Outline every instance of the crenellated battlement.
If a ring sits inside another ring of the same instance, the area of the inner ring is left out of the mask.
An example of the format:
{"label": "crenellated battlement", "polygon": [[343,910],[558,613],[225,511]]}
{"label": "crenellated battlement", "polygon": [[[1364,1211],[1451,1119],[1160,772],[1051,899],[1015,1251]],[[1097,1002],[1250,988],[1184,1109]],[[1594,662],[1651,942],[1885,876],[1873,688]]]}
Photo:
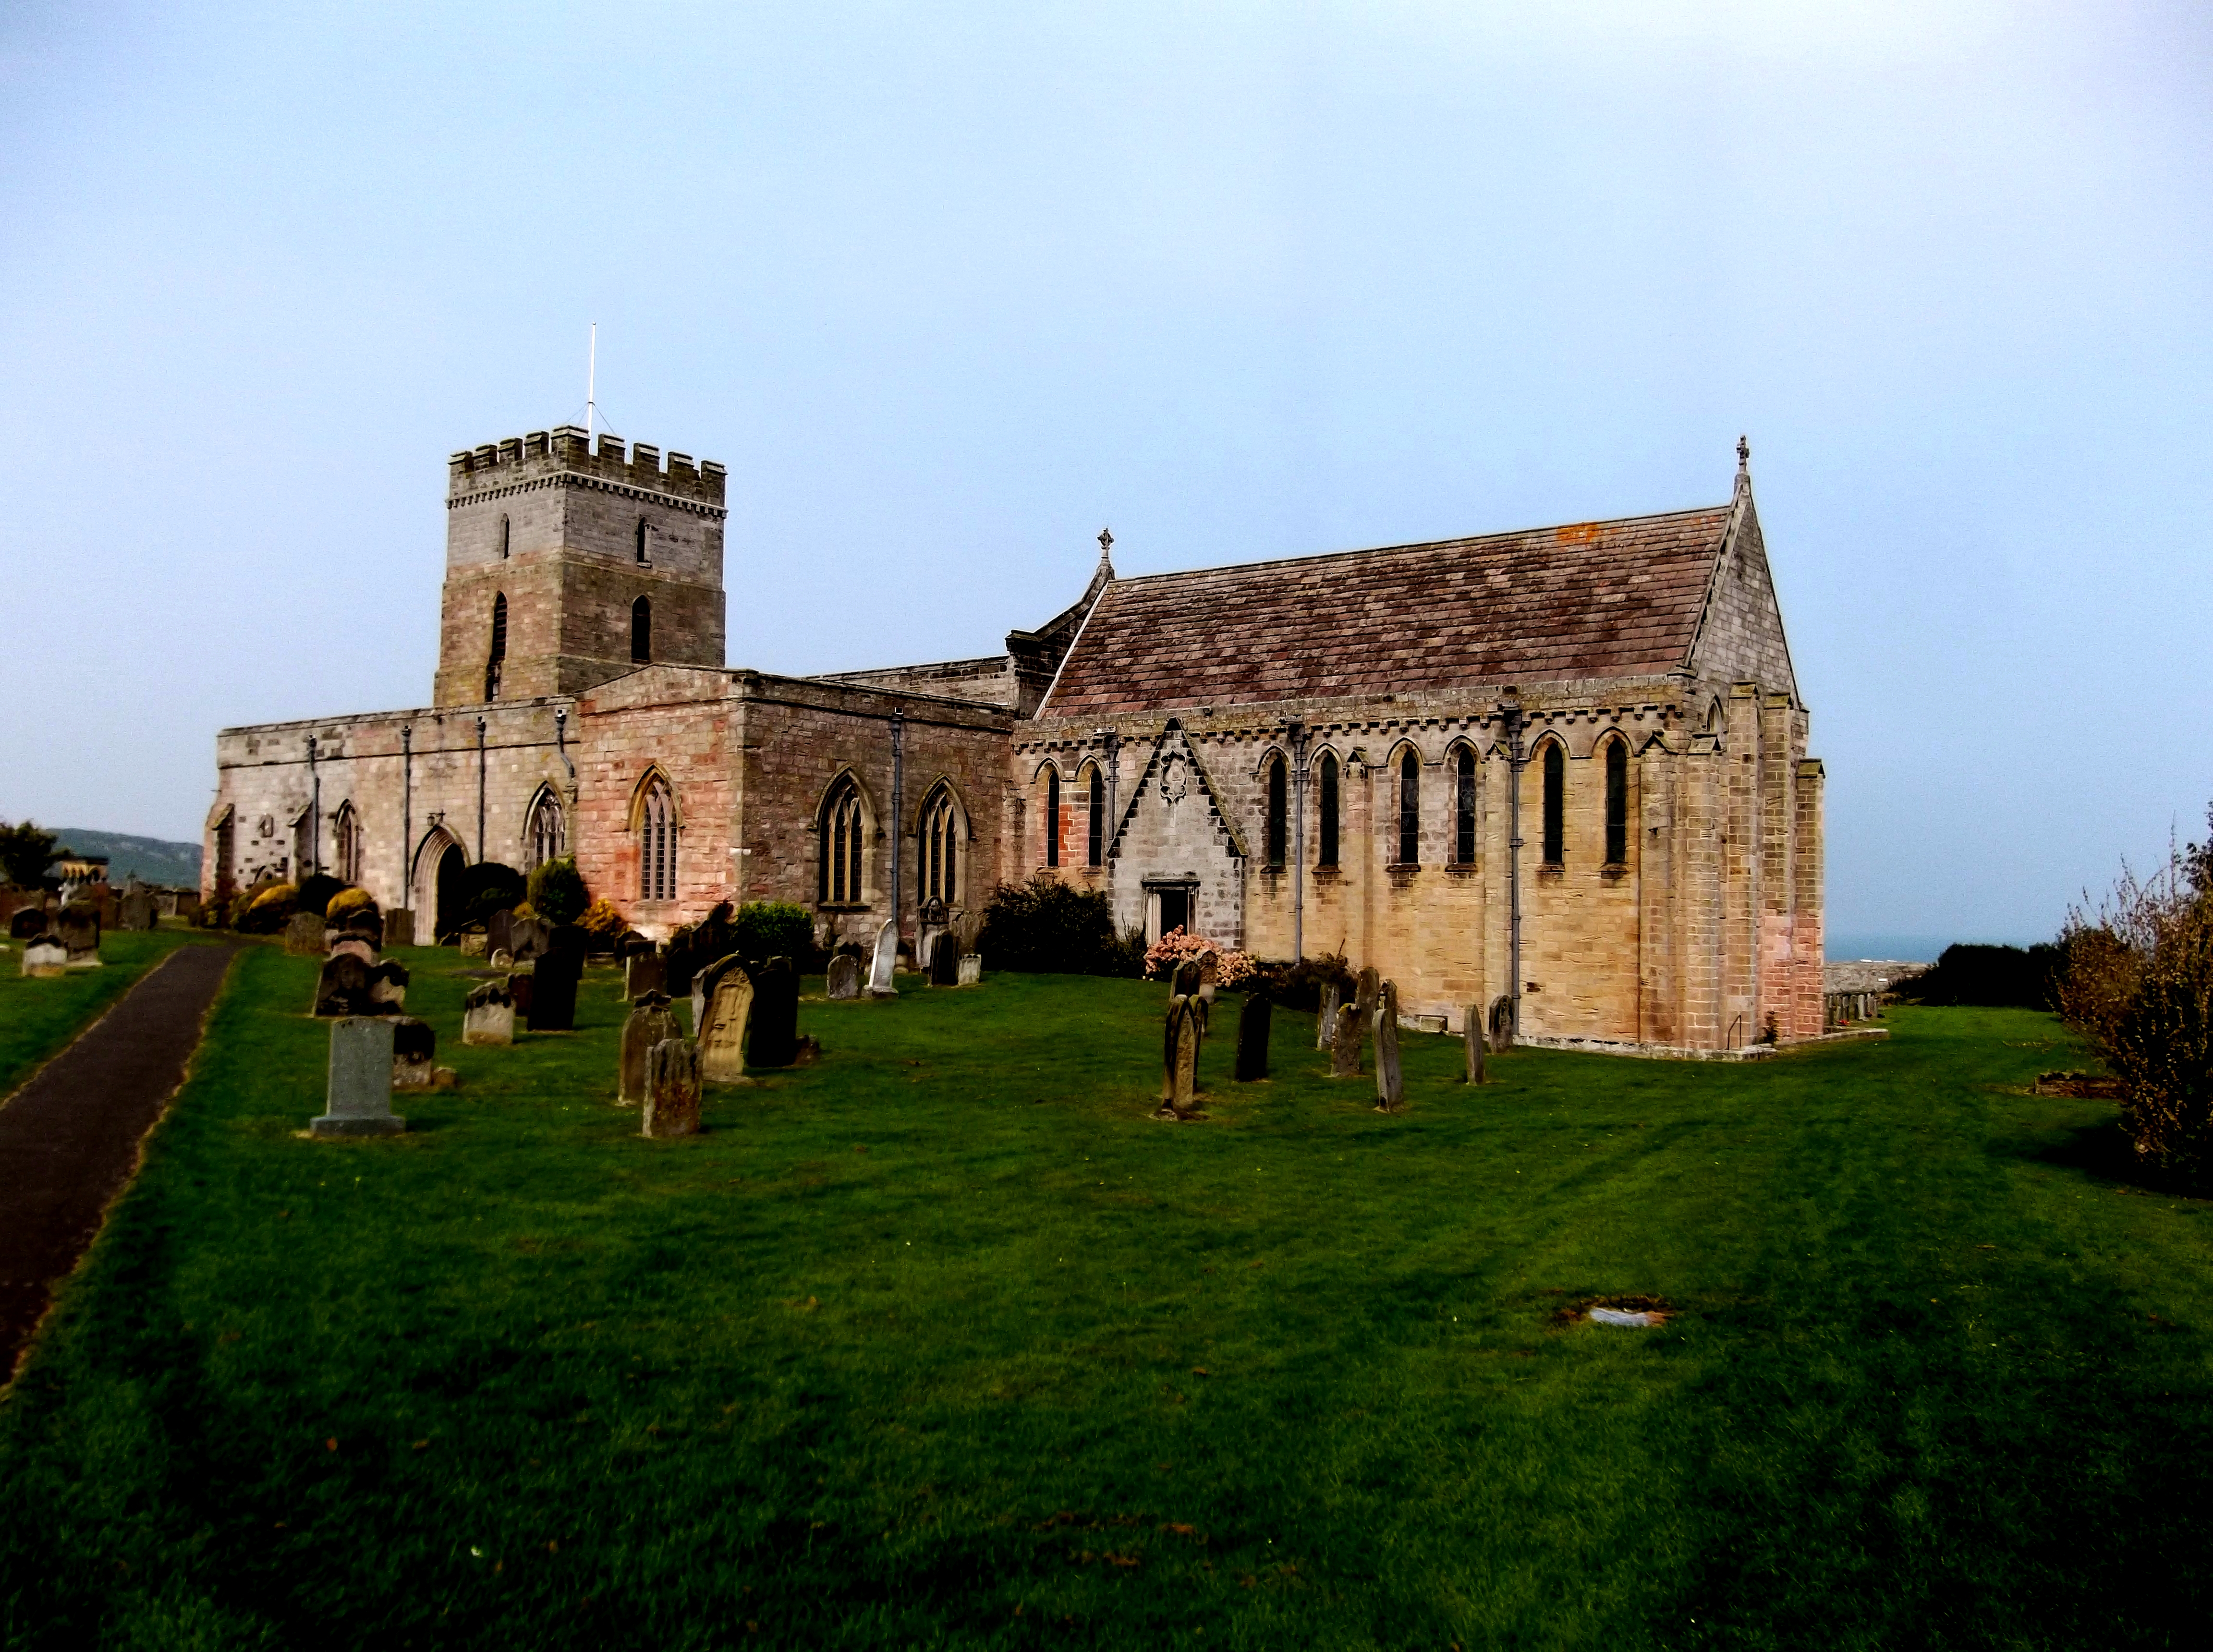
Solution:
{"label": "crenellated battlement", "polygon": [[565,425],[454,453],[449,459],[449,503],[560,473],[588,476],[612,484],[720,508],[725,500],[726,469],[722,465],[672,452],[664,458],[659,447],[642,442],[626,445],[623,439],[602,432],[595,448],[586,430]]}

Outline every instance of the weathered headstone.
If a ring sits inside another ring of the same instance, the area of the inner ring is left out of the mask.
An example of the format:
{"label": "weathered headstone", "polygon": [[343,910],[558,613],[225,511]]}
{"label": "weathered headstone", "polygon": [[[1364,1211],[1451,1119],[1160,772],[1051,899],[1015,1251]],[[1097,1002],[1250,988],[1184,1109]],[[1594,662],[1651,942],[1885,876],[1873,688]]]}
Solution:
{"label": "weathered headstone", "polygon": [[692,975],[690,989],[692,1035],[703,1042],[713,993],[722,974],[732,968],[742,967],[741,956],[734,951],[698,967]]}
{"label": "weathered headstone", "polygon": [[12,939],[30,941],[47,933],[48,921],[42,906],[32,905],[18,909],[10,918],[9,933]]}
{"label": "weathered headstone", "polygon": [[391,910],[383,915],[383,931],[382,944],[388,948],[414,945],[414,912],[410,909],[402,907]]}
{"label": "weathered headstone", "polygon": [[340,938],[354,938],[365,942],[372,949],[381,946],[383,938],[383,920],[374,906],[357,906],[334,917],[326,915],[326,946],[332,945]]}
{"label": "weathered headstone", "polygon": [[1466,1047],[1465,1082],[1476,1086],[1487,1082],[1485,1056],[1487,1043],[1481,1004],[1478,1002],[1466,1005],[1464,1022],[1464,1040]]}
{"label": "weathered headstone", "polygon": [[1198,996],[1210,1006],[1215,999],[1219,980],[1219,959],[1217,954],[1210,948],[1199,954],[1197,962],[1198,972]]}
{"label": "weathered headstone", "polygon": [[849,1001],[857,997],[860,991],[860,971],[858,960],[850,954],[839,954],[831,959],[827,968],[826,997],[831,1002]]}
{"label": "weathered headstone", "polygon": [[648,1088],[648,1061],[653,1045],[683,1036],[675,1017],[669,1012],[670,999],[665,993],[648,992],[637,998],[621,1033],[617,1106],[641,1105],[646,1098]]}
{"label": "weathered headstone", "polygon": [[436,1031],[426,1022],[416,1018],[393,1017],[393,1052],[392,1070],[393,1088],[402,1091],[423,1091],[436,1088],[439,1070],[436,1064]]}
{"label": "weathered headstone", "polygon": [[648,993],[665,992],[665,971],[662,959],[651,950],[633,950],[625,960],[625,996],[634,1003],[637,997]]}
{"label": "weathered headstone", "polygon": [[951,987],[958,984],[961,950],[958,936],[948,930],[936,936],[931,953],[930,984],[938,987]]}
{"label": "weathered headstone", "polygon": [[283,937],[284,949],[288,954],[305,956],[321,956],[326,951],[326,923],[322,914],[311,911],[295,912],[288,921]]}
{"label": "weathered headstone", "polygon": [[370,965],[352,952],[339,953],[326,960],[319,975],[312,1014],[323,1017],[364,1016],[376,1013],[369,997]]}
{"label": "weathered headstone", "polygon": [[1338,982],[1331,981],[1322,988],[1317,1031],[1316,1050],[1326,1050],[1332,1047],[1340,997],[1340,989]]}
{"label": "weathered headstone", "polygon": [[510,970],[514,967],[515,960],[510,952],[504,947],[492,948],[487,958],[488,966],[495,970]]}
{"label": "weathered headstone", "polygon": [[533,967],[533,983],[527,1025],[531,1032],[573,1030],[576,997],[582,961],[580,954],[556,948],[540,959]]}
{"label": "weathered headstone", "polygon": [[403,1009],[410,977],[405,966],[393,960],[386,960],[371,965],[369,976],[369,998],[372,1009],[367,1013],[396,1015]]}
{"label": "weathered headstone", "polygon": [[1161,1106],[1153,1117],[1181,1121],[1200,1117],[1196,1106],[1197,1075],[1200,1036],[1195,1001],[1180,994],[1172,997],[1164,1025],[1162,1094]]}
{"label": "weathered headstone", "polygon": [[1250,1082],[1267,1078],[1269,1071],[1269,1044],[1271,1027],[1272,1003],[1267,993],[1256,984],[1248,990],[1239,1018],[1234,1079],[1237,1082]]}
{"label": "weathered headstone", "polygon": [[874,997],[898,996],[893,980],[898,953],[898,936],[893,920],[887,919],[880,930],[875,946],[868,991]]}
{"label": "weathered headstone", "polygon": [[52,933],[66,950],[68,968],[78,969],[99,966],[101,924],[98,909],[88,905],[65,905],[55,921]]}
{"label": "weathered headstone", "polygon": [[156,928],[156,908],[152,890],[135,884],[125,890],[119,903],[118,928],[126,931],[148,931]]}
{"label": "weathered headstone", "polygon": [[470,991],[466,999],[462,1040],[465,1045],[509,1045],[514,1040],[516,1012],[514,997],[505,982],[486,982]]}
{"label": "weathered headstone", "polygon": [[503,908],[492,913],[485,922],[485,940],[486,955],[501,951],[508,951],[512,957],[511,930],[516,920],[513,910]]}
{"label": "weathered headstone", "polygon": [[747,1052],[747,1064],[757,1068],[777,1068],[793,1065],[799,1046],[796,1022],[800,979],[791,960],[785,958],[771,959],[755,983],[755,995],[752,1010],[752,1027]]}
{"label": "weathered headstone", "polygon": [[374,964],[376,960],[376,950],[366,939],[356,936],[341,934],[330,942],[330,955],[349,954],[359,959],[365,964]]}
{"label": "weathered headstone", "polygon": [[55,938],[42,936],[28,940],[25,944],[21,972],[23,976],[41,978],[61,977],[68,972],[68,950]]}
{"label": "weathered headstone", "polygon": [[390,1100],[393,1074],[394,1027],[393,1021],[380,1017],[346,1017],[332,1022],[325,1114],[309,1121],[310,1133],[320,1137],[392,1134],[405,1130],[406,1121],[391,1113]]}
{"label": "weathered headstone", "polygon": [[1516,1015],[1515,1001],[1509,996],[1501,996],[1494,1001],[1490,1016],[1491,1033],[1491,1046],[1493,1052],[1503,1052],[1511,1048],[1515,1039]]}
{"label": "weathered headstone", "polygon": [[747,1038],[755,997],[753,983],[735,957],[715,967],[697,1048],[700,1082],[733,1084],[747,1082],[745,1073]]}
{"label": "weathered headstone", "polygon": [[461,931],[458,938],[460,954],[464,957],[485,957],[488,952],[486,935],[481,928],[473,925]]}
{"label": "weathered headstone", "polygon": [[1200,984],[1200,973],[1197,960],[1186,960],[1174,966],[1170,978],[1171,997],[1198,997]]}
{"label": "weathered headstone", "polygon": [[506,978],[506,985],[512,1000],[515,1016],[521,1022],[527,1023],[533,997],[535,964],[510,972]]}
{"label": "weathered headstone", "polygon": [[1395,984],[1387,980],[1381,984],[1374,1026],[1377,1112],[1393,1113],[1404,1110],[1404,1086],[1398,1040],[1399,999]]}
{"label": "weathered headstone", "polygon": [[1381,978],[1376,969],[1373,966],[1363,967],[1357,974],[1355,1001],[1366,1014],[1372,1024],[1380,992]]}
{"label": "weathered headstone", "polygon": [[982,970],[981,954],[964,952],[959,960],[957,984],[961,986],[972,986],[980,983]]}
{"label": "weathered headstone", "polygon": [[1331,1077],[1339,1078],[1362,1076],[1362,1047],[1368,1013],[1356,1003],[1341,1006],[1338,1011],[1332,1033]]}
{"label": "weathered headstone", "polygon": [[698,1046],[688,1039],[673,1037],[653,1045],[648,1052],[645,1095],[642,1109],[641,1135],[653,1138],[674,1137],[698,1132],[704,1064]]}
{"label": "weathered headstone", "polygon": [[506,941],[507,947],[516,965],[530,962],[545,954],[550,947],[552,926],[535,917],[510,917]]}

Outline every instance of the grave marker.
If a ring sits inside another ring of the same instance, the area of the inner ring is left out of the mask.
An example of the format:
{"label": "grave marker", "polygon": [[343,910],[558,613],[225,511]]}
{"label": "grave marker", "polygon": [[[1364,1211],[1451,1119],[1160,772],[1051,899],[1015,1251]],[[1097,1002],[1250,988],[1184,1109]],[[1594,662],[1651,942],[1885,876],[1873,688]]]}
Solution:
{"label": "grave marker", "polygon": [[880,930],[874,948],[868,991],[871,997],[898,996],[893,982],[898,948],[898,938],[893,920],[887,919]]}
{"label": "grave marker", "polygon": [[1464,1041],[1466,1047],[1466,1068],[1464,1082],[1475,1085],[1482,1085],[1487,1082],[1485,1058],[1487,1044],[1480,1003],[1472,1003],[1466,1006],[1464,1022]]}
{"label": "grave marker", "polygon": [[1322,990],[1317,1033],[1316,1050],[1326,1050],[1332,1047],[1340,997],[1339,984],[1332,980]]}
{"label": "grave marker", "polygon": [[747,1064],[758,1068],[779,1068],[792,1065],[800,1051],[796,1025],[800,979],[791,960],[781,957],[770,960],[754,984],[752,1027],[747,1051]]}
{"label": "grave marker", "polygon": [[826,995],[829,1000],[835,1002],[850,1001],[859,996],[861,984],[859,961],[850,954],[839,954],[830,960],[827,972]]}
{"label": "grave marker", "polygon": [[1173,996],[1164,1023],[1162,1094],[1161,1106],[1153,1116],[1164,1120],[1187,1121],[1201,1118],[1196,1105],[1198,1058],[1201,1039],[1196,1003],[1184,995]]}
{"label": "grave marker", "polygon": [[575,1009],[582,962],[581,953],[556,948],[537,960],[533,971],[533,979],[527,1016],[527,1027],[533,1032],[574,1030]]}
{"label": "grave marker", "polygon": [[53,924],[53,936],[65,948],[68,968],[79,969],[100,966],[101,922],[98,908],[88,905],[65,905]]}
{"label": "grave marker", "polygon": [[284,950],[288,954],[303,956],[321,956],[326,949],[325,919],[322,914],[311,911],[296,912],[288,920],[283,936]]}
{"label": "grave marker", "polygon": [[717,966],[696,1049],[698,1080],[705,1083],[739,1084],[748,1082],[744,1072],[748,1029],[755,994],[755,987],[735,956]]}
{"label": "grave marker", "polygon": [[972,986],[980,984],[982,970],[981,954],[966,951],[960,958],[958,970],[958,984],[961,986]]}
{"label": "grave marker", "polygon": [[1340,1007],[1336,1015],[1332,1042],[1332,1078],[1358,1077],[1362,1076],[1362,1047],[1367,1013],[1356,1002]]}
{"label": "grave marker", "polygon": [[634,1003],[637,997],[649,993],[663,993],[666,990],[666,975],[663,960],[653,951],[632,951],[625,962],[625,997]]}
{"label": "grave marker", "polygon": [[466,997],[462,1040],[465,1045],[511,1045],[514,1040],[515,1007],[514,997],[504,982],[491,981],[476,987]]}
{"label": "grave marker", "polygon": [[27,941],[25,945],[21,972],[23,976],[37,978],[51,978],[66,975],[68,968],[68,953],[59,942],[50,936],[39,936]]}
{"label": "grave marker", "polygon": [[641,1136],[658,1139],[695,1134],[699,1131],[703,1066],[701,1051],[692,1040],[673,1037],[653,1045],[648,1052],[645,1095],[642,1109]]}
{"label": "grave marker", "polygon": [[405,1120],[391,1113],[390,1100],[393,1074],[394,1027],[392,1021],[379,1017],[345,1017],[332,1022],[325,1114],[310,1121],[309,1132],[315,1137],[343,1137],[389,1134],[405,1131]]}
{"label": "grave marker", "polygon": [[384,913],[382,944],[387,947],[413,946],[414,942],[414,912],[410,909],[400,907]]}
{"label": "grave marker", "polygon": [[939,933],[931,949],[930,984],[938,987],[951,987],[958,984],[961,950],[959,937],[949,930]]}
{"label": "grave marker", "polygon": [[648,1093],[648,1063],[652,1048],[660,1042],[681,1039],[681,1030],[669,1008],[672,1000],[664,993],[649,992],[637,998],[621,1031],[617,1106],[643,1105]]}
{"label": "grave marker", "polygon": [[1377,1112],[1397,1113],[1404,1109],[1404,1087],[1398,1040],[1399,997],[1395,984],[1386,980],[1380,984],[1374,1027]]}
{"label": "grave marker", "polygon": [[1251,1082],[1267,1078],[1269,1071],[1269,1043],[1271,1027],[1272,1001],[1257,982],[1248,989],[1239,1018],[1234,1077],[1236,1082]]}

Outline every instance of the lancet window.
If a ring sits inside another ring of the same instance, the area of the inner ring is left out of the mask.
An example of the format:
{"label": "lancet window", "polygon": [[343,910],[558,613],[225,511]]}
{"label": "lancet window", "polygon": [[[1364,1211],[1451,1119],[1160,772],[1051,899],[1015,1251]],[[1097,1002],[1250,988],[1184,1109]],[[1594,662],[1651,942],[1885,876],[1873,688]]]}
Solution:
{"label": "lancet window", "polygon": [[673,796],[665,780],[657,775],[649,783],[641,801],[639,817],[640,850],[640,899],[650,901],[674,899],[677,877],[677,834]]}
{"label": "lancet window", "polygon": [[832,904],[859,904],[863,899],[863,814],[858,786],[850,775],[841,777],[826,799],[821,830],[820,901]]}

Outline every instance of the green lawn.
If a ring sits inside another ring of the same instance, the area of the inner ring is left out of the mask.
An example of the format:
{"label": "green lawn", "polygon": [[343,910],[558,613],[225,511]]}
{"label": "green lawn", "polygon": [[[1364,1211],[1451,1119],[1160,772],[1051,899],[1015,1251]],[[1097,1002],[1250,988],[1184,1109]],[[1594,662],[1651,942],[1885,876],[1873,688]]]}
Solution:
{"label": "green lawn", "polygon": [[[403,1103],[416,1128],[400,1139],[326,1143],[294,1135],[320,1107],[325,1028],[306,1019],[314,964],[259,948],[241,962],[191,1083],[0,1417],[0,1643],[25,1646],[861,1646],[2066,1647],[2199,1643],[2213,1505],[2204,1207],[2114,1181],[2110,1106],[2024,1094],[2034,1072],[2076,1058],[2048,1018],[2011,1012],[1897,1012],[1897,1039],[1733,1067],[1515,1052],[1482,1090],[1457,1085],[1458,1046],[1408,1035],[1408,1114],[1379,1117],[1363,1088],[1322,1078],[1309,1016],[1279,1015],[1272,1083],[1230,1086],[1227,1017],[1205,1059],[1211,1123],[1152,1124],[1162,989],[1131,983],[996,976],[980,990],[802,1009],[826,1063],[710,1097],[708,1135],[651,1143],[615,1108],[613,978],[587,975],[582,1030],[497,1051],[461,1049],[453,954],[416,952],[409,1007],[433,1021],[463,1088]],[[1581,1297],[1658,1293],[1683,1311],[1664,1331],[1609,1331],[1556,1317]]]}
{"label": "green lawn", "polygon": [[0,1098],[4,1098],[177,945],[208,939],[178,927],[148,932],[107,932],[101,941],[102,968],[72,972],[61,978],[27,978],[21,973],[23,941],[11,941],[0,958]]}

